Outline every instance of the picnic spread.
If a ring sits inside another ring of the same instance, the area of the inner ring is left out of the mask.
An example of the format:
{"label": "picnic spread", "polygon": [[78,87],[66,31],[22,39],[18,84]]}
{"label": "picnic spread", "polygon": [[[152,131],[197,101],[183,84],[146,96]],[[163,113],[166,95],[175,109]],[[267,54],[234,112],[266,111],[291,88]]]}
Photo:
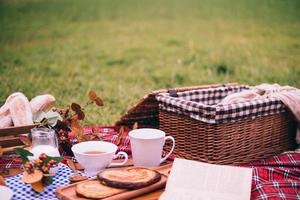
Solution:
{"label": "picnic spread", "polygon": [[[200,86],[154,91],[143,98],[136,106],[131,109],[113,126],[81,126],[79,122],[85,118],[85,106],[93,104],[97,106],[103,106],[103,102],[94,91],[89,91],[89,100],[84,107],[74,102],[66,109],[50,109],[56,98],[50,95],[40,95],[29,101],[22,93],[15,93],[8,97],[6,103],[0,109],[2,132],[5,136],[14,131],[19,132],[13,134],[12,146],[23,144],[27,145],[27,149],[17,148],[14,153],[4,141],[0,141],[0,145],[8,149],[0,159],[0,174],[5,177],[5,185],[13,191],[13,199],[131,199],[164,188],[167,183],[174,159],[180,158],[217,165],[222,164],[252,169],[251,193],[249,199],[264,200],[275,199],[284,200],[300,199],[300,152],[297,148],[300,132],[297,126],[299,121],[300,99],[300,91],[294,87],[264,84],[253,87],[239,84],[215,84],[217,85]],[[88,175],[89,180],[82,180],[77,183],[71,183],[70,178],[78,169],[79,175]],[[31,130],[31,138],[26,137],[20,130]],[[18,134],[24,135],[21,141],[15,142]],[[76,170],[70,168],[70,161],[75,162]],[[52,130],[57,135],[52,138],[48,136]],[[172,138],[172,144],[168,142],[164,145],[167,138]],[[14,124],[16,128],[3,128]],[[150,155],[144,149],[151,149]],[[44,143],[45,138],[51,143]],[[93,162],[84,163],[89,159]],[[111,162],[114,156],[116,161]]]}

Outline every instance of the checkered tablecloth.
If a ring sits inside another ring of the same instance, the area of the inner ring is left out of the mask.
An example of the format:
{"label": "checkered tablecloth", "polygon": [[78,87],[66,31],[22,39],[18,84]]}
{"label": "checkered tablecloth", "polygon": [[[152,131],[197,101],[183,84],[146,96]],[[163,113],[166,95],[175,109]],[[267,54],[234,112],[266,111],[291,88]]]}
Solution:
{"label": "checkered tablecloth", "polygon": [[13,190],[14,194],[13,199],[11,200],[57,200],[55,193],[55,192],[57,188],[65,185],[70,183],[69,178],[69,177],[72,173],[72,172],[66,165],[62,164],[60,164],[57,173],[54,177],[53,179],[53,183],[45,188],[45,191],[41,193],[38,193],[32,190],[32,188],[30,184],[24,184],[21,179],[22,175],[22,174],[12,177],[6,179],[6,184],[9,188]]}

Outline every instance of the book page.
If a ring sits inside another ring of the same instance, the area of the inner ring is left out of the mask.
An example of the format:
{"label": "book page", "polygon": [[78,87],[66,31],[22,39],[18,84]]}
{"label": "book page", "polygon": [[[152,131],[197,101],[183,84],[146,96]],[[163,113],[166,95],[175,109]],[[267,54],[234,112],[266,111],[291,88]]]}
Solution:
{"label": "book page", "polygon": [[170,199],[175,200],[183,199],[198,200],[216,200],[214,199],[223,200],[249,200],[250,198],[251,189],[252,169],[248,168],[230,166],[220,165],[216,165],[176,158],[173,164],[166,187],[166,191],[160,198],[160,200],[166,200]]}

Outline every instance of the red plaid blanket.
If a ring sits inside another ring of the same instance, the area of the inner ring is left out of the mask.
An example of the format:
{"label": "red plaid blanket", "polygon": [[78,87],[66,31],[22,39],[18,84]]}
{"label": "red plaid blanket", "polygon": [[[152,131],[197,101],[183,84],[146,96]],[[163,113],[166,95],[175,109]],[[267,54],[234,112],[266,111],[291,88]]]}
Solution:
{"label": "red plaid blanket", "polygon": [[[247,164],[242,166],[248,166],[253,168],[252,187],[251,200],[293,200],[300,199],[300,151],[292,151],[290,152],[286,152],[276,156],[273,156],[269,158]],[[97,129],[102,133],[102,139],[116,144],[117,142],[119,145],[119,150],[124,151],[131,155],[131,152],[127,132],[124,133],[123,137],[118,138],[118,134],[114,127],[110,126],[102,127],[89,126],[85,128],[85,134],[91,133],[93,127]],[[4,169],[13,168],[17,168],[21,167],[21,162],[16,156],[12,154],[13,155],[7,155],[0,159],[0,173]]]}
{"label": "red plaid blanket", "polygon": [[268,159],[264,159],[259,161],[251,163],[247,165],[253,168],[251,200],[293,200],[300,199],[300,152],[293,151],[284,153],[277,156],[273,156]]}

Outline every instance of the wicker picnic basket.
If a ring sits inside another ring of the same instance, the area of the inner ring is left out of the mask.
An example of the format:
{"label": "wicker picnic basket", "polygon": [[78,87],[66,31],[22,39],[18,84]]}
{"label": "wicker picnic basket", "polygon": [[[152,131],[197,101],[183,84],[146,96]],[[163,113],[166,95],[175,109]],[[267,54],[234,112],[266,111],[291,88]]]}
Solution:
{"label": "wicker picnic basket", "polygon": [[291,150],[296,148],[295,138],[297,125],[290,113],[280,100],[273,98],[269,98],[226,106],[217,104],[229,94],[249,89],[249,86],[239,85],[226,85],[218,87],[192,90],[182,92],[167,92],[156,95],[156,98],[159,102],[159,128],[175,138],[176,144],[174,152],[177,157],[219,164],[230,164],[247,163],[251,161],[261,159],[287,150]]}
{"label": "wicker picnic basket", "polygon": [[[164,109],[163,102],[159,100],[159,96],[164,96],[176,93],[187,93],[197,91],[217,91],[221,88],[225,88],[226,92],[216,98],[216,93],[206,94],[213,97],[207,101],[210,105],[216,103],[230,93],[239,91],[243,89],[248,89],[249,87],[234,83],[228,84],[218,84],[197,86],[176,88],[169,90],[160,90],[154,91],[147,95],[143,98],[116,122],[116,127],[126,126],[131,128],[136,121],[140,127],[144,127],[159,128],[165,131],[168,135],[175,137],[176,145],[174,152],[177,157],[213,163],[226,164],[245,163],[267,157],[287,150],[291,150],[296,148],[295,136],[296,132],[296,123],[290,113],[282,103],[277,100],[257,103],[260,105],[258,112],[261,108],[264,112],[256,113],[249,112],[252,108],[253,104],[249,105],[245,112],[247,115],[241,116],[238,120],[233,120],[229,116],[223,115],[223,120],[218,120],[213,123],[204,122],[198,119],[193,118],[182,109],[172,110]],[[204,99],[199,98],[195,100],[200,101]],[[272,106],[266,107],[271,102]],[[167,143],[166,150],[169,148]],[[246,108],[242,106],[241,109]]]}

